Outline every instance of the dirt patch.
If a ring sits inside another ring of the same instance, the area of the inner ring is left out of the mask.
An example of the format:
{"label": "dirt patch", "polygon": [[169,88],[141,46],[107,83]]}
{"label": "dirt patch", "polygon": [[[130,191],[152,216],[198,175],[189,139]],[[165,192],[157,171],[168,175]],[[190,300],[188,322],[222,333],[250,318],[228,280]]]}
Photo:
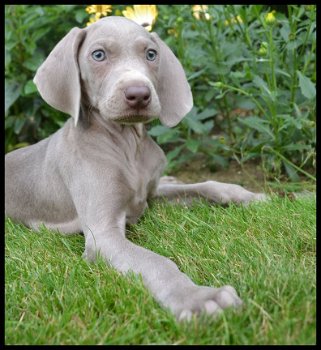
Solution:
{"label": "dirt patch", "polygon": [[204,160],[200,159],[197,159],[182,166],[178,171],[172,172],[169,175],[177,177],[181,181],[188,183],[200,182],[208,180],[213,180],[222,182],[238,184],[252,191],[261,191],[264,189],[265,179],[263,172],[259,165],[254,163],[249,163],[241,167],[236,161],[232,161],[227,169],[220,169],[214,172],[211,171],[207,166]]}
{"label": "dirt patch", "polygon": [[208,180],[213,180],[221,182],[237,184],[251,191],[258,192],[266,191],[267,187],[271,188],[286,189],[297,192],[304,190],[315,191],[315,184],[310,182],[303,178],[299,183],[295,183],[278,181],[267,181],[260,164],[253,162],[248,162],[243,165],[242,166],[235,161],[231,161],[228,168],[219,170],[212,172],[208,167],[204,159],[199,158],[183,165],[178,171],[172,172],[169,175],[177,177],[180,180],[186,183],[191,183],[200,182]]}

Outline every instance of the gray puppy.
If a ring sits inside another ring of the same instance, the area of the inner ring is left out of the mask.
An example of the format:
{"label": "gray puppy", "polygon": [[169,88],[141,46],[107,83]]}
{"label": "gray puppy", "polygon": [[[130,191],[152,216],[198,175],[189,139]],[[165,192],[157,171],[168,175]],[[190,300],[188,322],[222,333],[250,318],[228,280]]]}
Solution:
{"label": "gray puppy", "polygon": [[167,161],[161,149],[147,134],[144,124],[157,117],[166,126],[176,126],[193,106],[192,95],[181,64],[165,43],[154,33],[150,34],[143,27],[123,17],[107,17],[83,29],[74,28],[60,41],[37,71],[34,81],[43,99],[53,107],[72,116],[61,129],[51,136],[34,145],[8,153],[5,159],[5,201],[6,215],[36,230],[43,223],[49,228],[65,233],[83,232],[85,237],[85,258],[93,261],[98,253],[121,273],[131,271],[142,275],[145,284],[160,303],[171,310],[178,319],[190,319],[191,315],[203,312],[214,315],[227,307],[240,305],[241,301],[233,287],[227,286],[216,288],[195,285],[171,260],[132,243],[125,238],[125,223],[135,223],[147,207],[147,200],[158,196],[171,198],[201,196],[218,203],[245,203],[266,198],[264,194],[255,194],[235,185],[210,181],[194,184],[178,184],[159,181]]}

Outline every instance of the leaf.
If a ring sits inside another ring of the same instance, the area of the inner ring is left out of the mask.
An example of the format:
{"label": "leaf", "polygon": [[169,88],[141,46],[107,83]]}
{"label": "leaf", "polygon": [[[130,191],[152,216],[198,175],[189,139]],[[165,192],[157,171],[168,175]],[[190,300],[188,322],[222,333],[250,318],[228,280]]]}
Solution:
{"label": "leaf", "polygon": [[198,77],[204,73],[207,68],[206,67],[202,69],[201,70],[190,75],[187,79],[189,81],[190,81],[196,78],[197,77]]}
{"label": "leaf", "polygon": [[299,71],[297,71],[297,73],[299,77],[299,85],[302,93],[305,97],[309,99],[313,99],[315,97],[316,93],[315,85],[309,78],[305,76]]}
{"label": "leaf", "polygon": [[251,117],[243,118],[238,118],[239,122],[247,126],[252,129],[254,129],[264,134],[268,135],[273,139],[275,138],[271,130],[267,124],[268,124],[268,121],[266,121],[258,117],[254,116],[249,116]]}
{"label": "leaf", "polygon": [[204,123],[203,124],[204,133],[208,134],[212,129],[214,126],[214,122],[213,120],[209,120]]}
{"label": "leaf", "polygon": [[278,118],[281,120],[284,120],[283,125],[279,128],[279,132],[283,130],[284,129],[289,129],[289,131],[291,126],[293,130],[293,127],[299,130],[303,129],[302,128],[302,122],[303,118],[302,117],[294,118],[293,116],[285,114],[278,114]]}
{"label": "leaf", "polygon": [[217,92],[215,89],[209,89],[207,93],[204,96],[205,100],[208,102],[212,99]]}
{"label": "leaf", "polygon": [[178,137],[177,138],[178,132],[177,130],[171,130],[171,131],[165,134],[161,135],[157,137],[157,143],[162,144],[168,143],[171,142],[176,142]]}
{"label": "leaf", "polygon": [[285,42],[288,42],[289,39],[290,29],[289,23],[286,21],[283,25],[281,29],[280,28],[280,33],[282,37]]}
{"label": "leaf", "polygon": [[17,81],[7,80],[6,78],[5,83],[5,113],[7,113],[7,112],[13,103],[17,100],[20,95],[21,89],[22,88],[21,84],[16,82]]}
{"label": "leaf", "polygon": [[291,181],[298,182],[300,179],[298,175],[296,170],[289,164],[287,162],[283,162],[283,164],[288,175],[291,180]]}
{"label": "leaf", "polygon": [[50,26],[46,25],[48,26],[41,27],[43,28],[36,29],[33,33],[31,37],[32,38],[32,42],[35,42],[44,36],[51,30]]}
{"label": "leaf", "polygon": [[10,151],[9,149],[10,152],[17,149],[25,147],[31,145],[27,142],[23,142],[16,144],[10,147]]}
{"label": "leaf", "polygon": [[275,72],[283,75],[288,78],[291,78],[291,75],[285,71],[278,68],[277,69],[276,67]]}
{"label": "leaf", "polygon": [[[40,14],[39,11],[35,11],[33,12],[32,12],[28,14],[24,17],[24,19],[23,23],[25,27],[30,27],[25,25],[29,24],[31,22],[32,22],[38,18],[38,17],[43,15],[44,14]],[[43,10],[42,11],[43,13]]]}
{"label": "leaf", "polygon": [[37,71],[36,70],[41,64],[44,60],[44,56],[41,54],[37,52],[32,56],[23,62],[23,66],[33,72]]}
{"label": "leaf", "polygon": [[11,115],[5,118],[5,130],[11,129],[12,128],[14,124],[15,118],[15,117]]}
{"label": "leaf", "polygon": [[24,88],[24,92],[26,95],[31,94],[37,91],[37,87],[36,86],[33,82],[34,81],[30,80],[25,84]]}
{"label": "leaf", "polygon": [[164,134],[171,130],[171,128],[161,125],[157,125],[153,127],[147,132],[152,136],[154,136],[156,137]]}
{"label": "leaf", "polygon": [[240,79],[244,78],[246,74],[244,71],[233,71],[235,72],[231,72],[230,75],[231,78]]}
{"label": "leaf", "polygon": [[181,151],[183,147],[184,146],[181,146],[177,147],[173,150],[171,151],[166,154],[167,160],[169,162],[171,162],[174,158],[178,156],[178,155]]}
{"label": "leaf", "polygon": [[5,68],[7,68],[11,62],[11,54],[9,50],[5,49]]}
{"label": "leaf", "polygon": [[225,75],[230,73],[230,67],[227,66],[223,63],[215,63],[210,61],[209,63],[208,61],[208,66],[211,71],[215,72],[215,74],[219,76],[220,75]]}
{"label": "leaf", "polygon": [[186,142],[186,146],[192,153],[196,153],[201,143],[200,141],[193,139],[188,139]]}
{"label": "leaf", "polygon": [[282,146],[283,150],[290,151],[301,151],[301,152],[305,150],[309,150],[311,149],[311,145],[301,144],[288,144],[290,145]]}
{"label": "leaf", "polygon": [[15,120],[14,129],[14,133],[18,135],[21,131],[21,130],[24,125],[26,121],[26,119],[22,118],[18,118]]}
{"label": "leaf", "polygon": [[293,50],[297,49],[297,48],[299,45],[300,44],[298,40],[292,40],[288,42],[287,42],[286,46],[287,50]]}
{"label": "leaf", "polygon": [[255,75],[253,79],[253,83],[262,90],[266,92],[269,96],[271,96],[271,92],[268,87],[266,82],[261,78],[259,76]]}
{"label": "leaf", "polygon": [[193,106],[189,113],[186,115],[184,119],[189,118],[193,118],[191,119],[195,118],[195,117],[197,114],[198,109],[194,106]]}
{"label": "leaf", "polygon": [[80,9],[76,11],[75,18],[78,23],[82,24],[84,20],[88,15],[85,11],[82,10],[84,9]]}
{"label": "leaf", "polygon": [[202,134],[205,131],[202,123],[197,120],[195,120],[191,118],[185,117],[184,122],[185,123],[187,123],[188,127],[194,131],[194,132],[198,134]]}
{"label": "leaf", "polygon": [[172,141],[176,141],[179,134],[179,131],[176,129],[169,128],[161,125],[156,125],[158,126],[155,126],[148,131],[149,135],[154,136],[152,137],[157,137],[157,143],[162,144],[167,143]]}
{"label": "leaf", "polygon": [[211,117],[215,116],[218,112],[215,108],[207,108],[205,109],[200,113],[196,115],[196,119],[199,120],[203,120],[208,118]]}
{"label": "leaf", "polygon": [[252,61],[252,59],[250,59],[240,56],[242,57],[236,57],[234,52],[234,56],[225,61],[225,63],[226,65],[231,67],[237,63],[244,62]]}
{"label": "leaf", "polygon": [[240,97],[237,99],[236,106],[237,107],[242,109],[251,110],[252,110],[256,108],[256,104],[254,103],[252,99],[245,97]]}
{"label": "leaf", "polygon": [[6,50],[7,50],[11,51],[13,48],[17,46],[18,42],[16,41],[9,41],[7,42],[6,43]]}

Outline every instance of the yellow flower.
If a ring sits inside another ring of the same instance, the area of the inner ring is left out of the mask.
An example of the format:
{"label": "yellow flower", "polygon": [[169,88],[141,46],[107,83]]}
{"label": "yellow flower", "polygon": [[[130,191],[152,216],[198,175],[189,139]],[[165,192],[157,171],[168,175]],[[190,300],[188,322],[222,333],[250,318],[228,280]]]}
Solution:
{"label": "yellow flower", "polygon": [[273,11],[268,13],[269,14],[266,14],[265,18],[265,22],[268,24],[270,24],[274,23],[276,19],[274,13],[276,12],[274,9]]}
{"label": "yellow flower", "polygon": [[87,7],[86,8],[86,12],[88,12],[90,14],[94,14],[94,16],[91,16],[89,20],[89,22],[87,22],[87,26],[88,26],[97,21],[102,17],[100,16],[107,16],[108,12],[112,12],[111,5],[91,5]]}
{"label": "yellow flower", "polygon": [[227,26],[227,25],[231,25],[237,23],[242,24],[243,22],[242,18],[240,18],[242,17],[238,15],[238,16],[232,18],[228,20],[225,20],[224,24]]}
{"label": "yellow flower", "polygon": [[94,14],[94,12],[97,16],[101,17],[102,15],[105,16],[107,15],[107,13],[112,11],[111,7],[113,6],[109,5],[91,5],[87,7],[86,8],[86,12],[90,13],[88,14]]}
{"label": "yellow flower", "polygon": [[97,13],[95,15],[90,17],[89,22],[88,21],[86,25],[88,26],[96,22],[100,19],[100,15],[101,14]]}
{"label": "yellow flower", "polygon": [[90,14],[97,12],[96,11],[96,6],[94,5],[90,5],[92,6],[87,6],[85,10]]}
{"label": "yellow flower", "polygon": [[208,14],[207,9],[208,11],[208,6],[206,5],[195,5],[193,6],[192,7],[193,15],[196,19],[200,20],[202,18],[206,18],[204,19],[208,20],[212,17]]}
{"label": "yellow flower", "polygon": [[132,20],[146,28],[146,30],[151,31],[152,27],[155,22],[158,13],[157,10],[156,5],[133,5],[133,9],[132,7],[128,7],[123,11],[122,12],[125,17]]}

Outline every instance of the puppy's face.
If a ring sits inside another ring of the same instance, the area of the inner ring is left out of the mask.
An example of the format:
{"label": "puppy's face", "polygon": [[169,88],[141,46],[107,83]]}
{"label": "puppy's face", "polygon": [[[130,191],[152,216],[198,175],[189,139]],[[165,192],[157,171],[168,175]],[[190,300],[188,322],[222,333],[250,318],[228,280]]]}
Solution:
{"label": "puppy's face", "polygon": [[109,17],[89,26],[85,29],[87,33],[78,53],[78,61],[81,78],[82,92],[86,94],[86,98],[89,104],[97,109],[103,118],[123,123],[148,122],[160,115],[161,109],[160,101],[157,92],[159,81],[158,77],[160,57],[160,49],[155,39],[142,27],[122,17]]}

